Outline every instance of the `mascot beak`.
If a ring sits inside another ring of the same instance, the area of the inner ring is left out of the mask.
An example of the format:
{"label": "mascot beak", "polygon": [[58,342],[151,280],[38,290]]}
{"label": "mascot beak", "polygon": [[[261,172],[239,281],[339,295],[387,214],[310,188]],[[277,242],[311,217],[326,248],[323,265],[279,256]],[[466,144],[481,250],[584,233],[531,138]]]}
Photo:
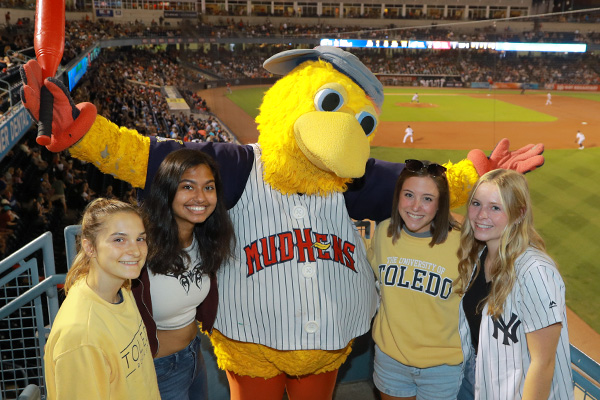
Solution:
{"label": "mascot beak", "polygon": [[305,156],[316,166],[325,171],[331,172],[342,178],[357,178],[364,175],[366,163],[370,153],[369,141],[362,127],[354,115],[344,112],[322,112],[316,111],[303,114],[297,119],[294,125],[294,133],[297,144]]}

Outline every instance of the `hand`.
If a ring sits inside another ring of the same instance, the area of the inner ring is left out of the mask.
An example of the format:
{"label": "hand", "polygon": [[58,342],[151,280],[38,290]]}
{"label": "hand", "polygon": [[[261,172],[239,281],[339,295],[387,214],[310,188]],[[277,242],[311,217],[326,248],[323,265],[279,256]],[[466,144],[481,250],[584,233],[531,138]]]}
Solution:
{"label": "hand", "polygon": [[[43,136],[38,137],[38,143],[44,145],[52,152],[59,152],[68,148],[76,143],[84,136],[94,123],[97,114],[96,107],[91,103],[86,102],[75,105],[66,87],[58,80],[52,77],[45,79],[42,83],[42,70],[37,60],[30,60],[21,69],[21,75],[23,82],[21,93],[22,102],[36,122],[40,122],[40,115],[48,115],[52,127],[50,140]],[[42,96],[43,91],[48,91],[49,96]]]}
{"label": "hand", "polygon": [[535,145],[531,144],[514,151],[509,151],[509,140],[505,138],[500,141],[492,152],[489,158],[480,150],[476,149],[470,151],[467,157],[474,165],[480,177],[489,170],[500,169],[511,169],[521,173],[526,173],[534,170],[540,167],[544,164],[544,158],[542,154],[545,146],[541,143]]}

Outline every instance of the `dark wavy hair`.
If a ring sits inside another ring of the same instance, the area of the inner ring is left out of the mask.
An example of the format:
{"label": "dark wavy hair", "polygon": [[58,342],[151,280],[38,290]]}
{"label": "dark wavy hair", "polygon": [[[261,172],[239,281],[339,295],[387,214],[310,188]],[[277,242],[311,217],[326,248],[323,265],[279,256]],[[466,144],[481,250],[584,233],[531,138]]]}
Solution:
{"label": "dark wavy hair", "polygon": [[396,183],[393,200],[392,210],[390,222],[388,229],[387,236],[392,238],[392,242],[396,243],[400,235],[405,224],[398,210],[399,200],[403,185],[406,180],[411,177],[428,177],[432,179],[436,186],[439,192],[438,209],[431,225],[432,240],[429,244],[430,247],[445,242],[451,229],[460,230],[460,225],[453,217],[450,212],[450,196],[448,183],[446,173],[436,176],[431,175],[426,168],[432,163],[426,160],[421,160],[425,167],[417,171],[411,171],[406,168],[403,169]]}
{"label": "dark wavy hair", "polygon": [[164,275],[168,273],[180,274],[186,271],[186,263],[190,263],[190,258],[180,243],[178,226],[172,208],[172,203],[176,194],[182,175],[190,168],[202,165],[208,166],[214,177],[217,196],[217,203],[214,211],[204,222],[195,225],[193,234],[198,244],[200,259],[200,268],[203,273],[213,276],[224,262],[231,256],[235,245],[235,238],[233,226],[224,203],[223,186],[216,162],[208,155],[200,151],[188,149],[180,149],[167,155],[160,165],[151,185],[149,194],[145,197],[142,206],[146,222],[146,230],[149,246],[146,266],[154,273]]}

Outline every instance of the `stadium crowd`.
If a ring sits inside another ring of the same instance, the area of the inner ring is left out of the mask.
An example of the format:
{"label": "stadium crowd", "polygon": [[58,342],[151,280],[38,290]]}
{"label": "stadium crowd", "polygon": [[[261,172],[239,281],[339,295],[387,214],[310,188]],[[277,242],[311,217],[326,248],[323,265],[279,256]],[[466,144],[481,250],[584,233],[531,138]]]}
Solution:
{"label": "stadium crowd", "polygon": [[[267,46],[247,45],[223,46],[206,51],[149,48],[145,49],[121,48],[103,49],[72,93],[75,101],[91,101],[97,106],[98,112],[118,124],[138,130],[141,134],[175,138],[187,141],[230,141],[235,140],[210,112],[210,105],[194,90],[213,81],[233,83],[241,79],[258,79],[270,77],[261,65],[274,51]],[[0,163],[0,194],[2,203],[0,223],[0,258],[43,232],[76,220],[84,206],[98,193],[104,196],[116,196],[128,201],[135,201],[135,191],[129,185],[100,174],[94,167],[70,158],[68,153],[52,154],[37,145],[33,130]],[[383,76],[410,76],[410,85],[440,85],[453,80],[467,85],[471,82],[516,82],[600,84],[600,69],[597,55],[546,55],[538,57],[480,51],[355,50],[355,54],[374,72]],[[267,17],[261,25],[250,25],[227,17],[222,23],[210,24],[168,26],[162,22],[146,25],[138,21],[122,24],[104,20],[92,21],[85,19],[67,22],[63,66],[100,40],[155,36],[206,35],[212,37],[258,37],[327,34],[332,37],[373,37],[382,33],[352,25],[343,28],[324,25],[309,26],[298,23],[272,24]],[[598,33],[575,33],[569,36],[539,31],[518,35],[509,31],[481,31],[469,36],[434,27],[418,30],[397,30],[391,25],[386,33],[393,37],[426,40],[487,40],[574,41],[600,41]],[[33,27],[31,21],[23,19],[1,31],[0,79],[18,81],[18,66],[33,55],[32,48]],[[175,87],[186,100],[192,112],[171,110],[164,91],[165,86]],[[18,101],[20,82],[1,94],[0,112],[5,112]],[[407,83],[400,79],[385,79],[386,84]]]}
{"label": "stadium crowd", "polygon": [[[276,27],[267,17],[262,25],[247,25],[240,19],[238,23],[231,17],[217,24],[201,23],[197,25],[168,26],[155,23],[146,25],[138,21],[119,23],[107,20],[90,21],[85,19],[67,22],[65,48],[62,64],[66,64],[79,54],[100,40],[137,37],[170,36],[251,37],[328,35],[335,38],[349,37],[376,38],[385,37],[395,39],[482,41],[543,41],[600,43],[600,32],[579,32],[569,33],[545,32],[541,30],[519,34],[506,30],[497,33],[495,29],[481,30],[469,35],[455,34],[450,30],[436,27],[414,30],[397,29],[392,24],[386,29],[367,29],[356,26],[335,27],[323,24],[311,26],[294,23],[283,23]],[[486,54],[488,58],[462,51],[449,52],[429,51],[425,55],[398,50],[384,58],[383,64],[376,64],[367,60],[367,64],[376,72],[394,74],[410,74],[461,75],[475,81],[479,74],[470,73],[471,70],[487,70],[486,65],[497,59],[493,52]],[[223,47],[217,52],[206,53],[195,51],[184,52],[181,56],[200,72],[204,72],[218,79],[232,80],[238,78],[263,78],[269,75],[260,65],[270,55],[265,47],[254,46],[252,52],[232,52]],[[495,72],[494,80],[501,81],[515,75],[514,70],[519,71],[522,64],[533,65],[542,70],[528,77],[530,81],[539,75],[545,82],[580,83],[590,76],[593,84],[598,73],[592,66],[598,62],[592,56],[588,56],[589,61],[581,60],[578,65],[584,69],[583,77],[572,77],[563,71],[573,60],[567,57],[554,57],[551,64],[544,57],[531,61],[524,61],[519,57],[507,57],[502,68],[510,71]],[[3,53],[0,59],[5,64],[0,75],[0,80],[18,73],[18,64],[33,55],[32,51],[21,53],[17,51],[32,48],[33,27],[31,21],[26,20],[17,26],[1,31]],[[367,58],[382,59],[379,55],[372,56],[366,53]],[[195,76],[196,81],[203,81],[201,77]]]}

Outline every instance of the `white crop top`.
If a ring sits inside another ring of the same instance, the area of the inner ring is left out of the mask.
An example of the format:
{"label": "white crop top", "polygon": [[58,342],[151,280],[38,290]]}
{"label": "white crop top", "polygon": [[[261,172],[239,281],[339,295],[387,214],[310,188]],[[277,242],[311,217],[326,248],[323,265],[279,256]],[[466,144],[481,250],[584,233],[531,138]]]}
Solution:
{"label": "white crop top", "polygon": [[183,274],[179,275],[171,274],[166,275],[149,273],[150,287],[152,301],[153,317],[158,330],[175,330],[187,326],[195,320],[197,306],[201,304],[207,296],[210,288],[210,279],[207,274],[202,274],[199,269],[192,268],[199,263],[198,243],[194,237],[191,247],[184,249],[191,258],[191,263]]}

